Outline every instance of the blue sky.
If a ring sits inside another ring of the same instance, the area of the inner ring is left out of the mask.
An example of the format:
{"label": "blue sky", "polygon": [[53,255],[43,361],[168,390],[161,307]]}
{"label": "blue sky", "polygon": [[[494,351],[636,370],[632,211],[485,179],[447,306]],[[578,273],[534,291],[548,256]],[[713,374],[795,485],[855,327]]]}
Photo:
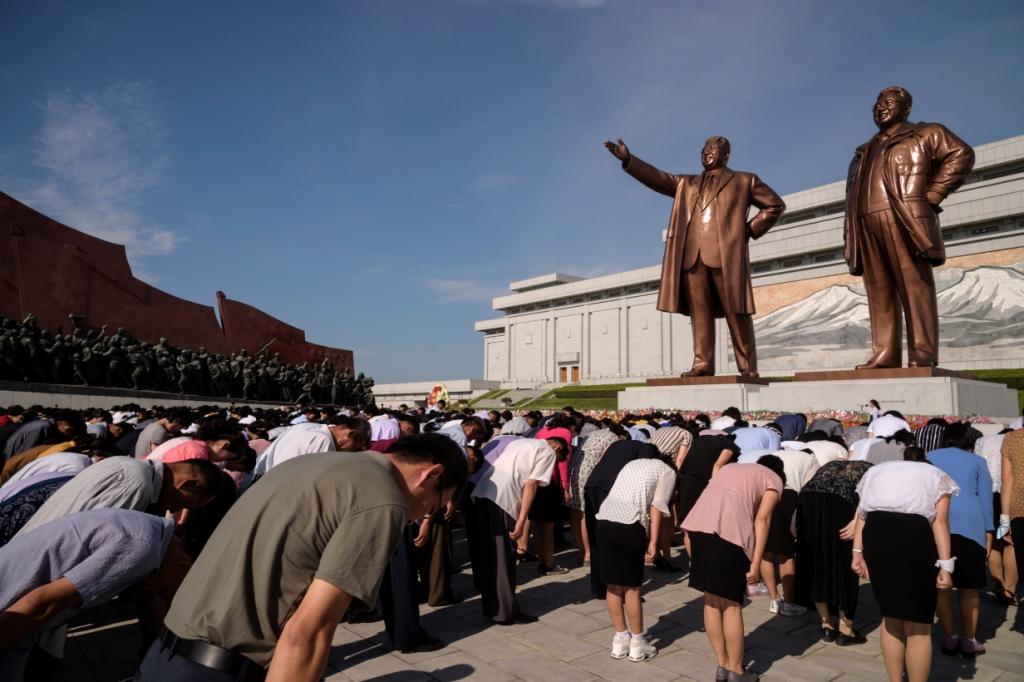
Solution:
{"label": "blue sky", "polygon": [[732,140],[732,168],[754,171],[782,194],[843,178],[852,150],[874,132],[869,109],[880,87],[898,83],[913,92],[915,120],[938,120],[975,145],[1023,133],[1024,4],[1018,2],[704,2],[621,0],[438,0],[269,3],[251,1],[218,3],[98,2],[0,2],[0,189],[65,223],[127,245],[135,272],[171,293],[212,306],[218,289],[306,330],[310,341],[354,349],[358,368],[381,381],[480,377],[483,348],[472,322],[496,316],[489,302],[513,280],[555,271],[591,276],[658,263],[670,201],[635,185],[600,144],[621,135],[636,154],[672,171],[694,171],[703,139],[717,133]]}

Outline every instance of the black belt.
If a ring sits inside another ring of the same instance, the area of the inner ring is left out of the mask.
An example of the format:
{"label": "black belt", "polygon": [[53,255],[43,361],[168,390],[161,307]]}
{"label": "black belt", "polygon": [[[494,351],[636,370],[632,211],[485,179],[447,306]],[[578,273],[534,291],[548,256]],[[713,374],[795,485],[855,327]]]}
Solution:
{"label": "black belt", "polygon": [[247,657],[230,650],[199,640],[182,639],[165,627],[161,632],[158,638],[161,644],[161,650],[169,649],[173,655],[179,656],[199,665],[233,676],[240,682],[263,682],[267,671]]}

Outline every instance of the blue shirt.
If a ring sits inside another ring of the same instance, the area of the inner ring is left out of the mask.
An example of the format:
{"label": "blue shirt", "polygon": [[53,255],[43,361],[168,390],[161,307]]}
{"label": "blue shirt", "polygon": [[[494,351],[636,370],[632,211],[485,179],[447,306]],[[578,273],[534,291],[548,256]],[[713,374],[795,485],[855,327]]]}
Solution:
{"label": "blue shirt", "polygon": [[931,451],[926,455],[929,461],[951,477],[960,488],[959,494],[951,498],[949,512],[950,533],[960,535],[973,541],[985,548],[986,544],[985,532],[994,532],[992,482],[985,459],[978,455],[956,448],[949,447]]}
{"label": "blue shirt", "polygon": [[781,437],[772,430],[761,427],[743,427],[732,432],[736,444],[744,454],[749,451],[758,451],[773,452],[780,449]]}
{"label": "blue shirt", "polygon": [[[78,611],[104,602],[158,569],[167,550],[174,528],[172,520],[136,511],[117,509],[96,509],[72,514],[48,523],[11,541],[0,550],[0,612],[32,590],[63,577],[72,583],[82,599],[81,604],[54,615],[39,634],[62,625]],[[0,680],[21,680],[33,638],[26,638],[10,649],[0,653]]]}
{"label": "blue shirt", "polygon": [[806,428],[806,418],[800,414],[787,414],[778,416],[774,421],[783,429],[782,440],[797,440],[804,432]]}

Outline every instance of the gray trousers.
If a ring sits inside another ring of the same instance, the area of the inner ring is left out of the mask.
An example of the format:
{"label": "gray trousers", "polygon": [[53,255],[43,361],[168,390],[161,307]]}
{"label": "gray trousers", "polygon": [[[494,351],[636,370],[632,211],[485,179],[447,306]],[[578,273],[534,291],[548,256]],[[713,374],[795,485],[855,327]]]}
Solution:
{"label": "gray trousers", "polygon": [[481,577],[481,600],[484,616],[498,622],[511,620],[518,616],[519,610],[515,597],[516,573],[516,559],[515,548],[508,534],[514,527],[514,520],[491,500],[484,498],[478,498],[473,501],[476,515],[475,531],[473,540],[477,545],[473,555],[480,565],[475,572]]}

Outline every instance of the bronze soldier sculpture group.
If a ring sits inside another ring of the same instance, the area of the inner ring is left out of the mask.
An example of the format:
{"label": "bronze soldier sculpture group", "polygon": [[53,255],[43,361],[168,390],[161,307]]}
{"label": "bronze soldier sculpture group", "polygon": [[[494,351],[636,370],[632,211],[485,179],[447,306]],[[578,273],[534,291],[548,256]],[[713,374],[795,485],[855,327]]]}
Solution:
{"label": "bronze soldier sculpture group", "polygon": [[[868,300],[873,354],[858,370],[901,368],[902,316],[906,321],[909,367],[936,367],[938,362],[938,319],[933,267],[945,263],[945,253],[937,216],[940,203],[963,183],[975,162],[972,148],[939,123],[908,123],[913,101],[906,89],[892,86],[881,91],[872,110],[879,132],[856,151],[848,173],[844,232],[846,260],[851,274],[863,277]],[[697,175],[675,175],[659,170],[634,156],[622,140],[604,142],[626,172],[654,191],[673,197],[663,260],[658,310],[690,316],[693,336],[694,364],[684,378],[715,375],[715,318],[726,317],[737,366],[743,379],[758,378],[752,316],[755,312],[747,242],[765,235],[786,209],[782,199],[756,175],[727,168],[730,146],[724,137],[710,137],[700,154],[704,171]],[[748,220],[751,206],[759,210]]]}
{"label": "bronze soldier sculpture group", "polygon": [[319,364],[304,363],[296,365],[285,364],[278,354],[260,353],[251,356],[245,349],[229,355],[209,353],[203,346],[195,350],[174,347],[162,337],[156,345],[143,342],[120,328],[110,335],[105,330],[82,329],[76,316],[71,316],[72,330],[66,335],[61,328],[53,333],[40,328],[35,317],[30,315],[22,323],[0,316],[0,380],[130,388],[136,390],[154,390],[221,398],[297,402],[314,402],[354,406],[372,405],[374,401],[372,390],[373,380],[361,373],[354,378],[347,369],[337,370],[326,358]]}

